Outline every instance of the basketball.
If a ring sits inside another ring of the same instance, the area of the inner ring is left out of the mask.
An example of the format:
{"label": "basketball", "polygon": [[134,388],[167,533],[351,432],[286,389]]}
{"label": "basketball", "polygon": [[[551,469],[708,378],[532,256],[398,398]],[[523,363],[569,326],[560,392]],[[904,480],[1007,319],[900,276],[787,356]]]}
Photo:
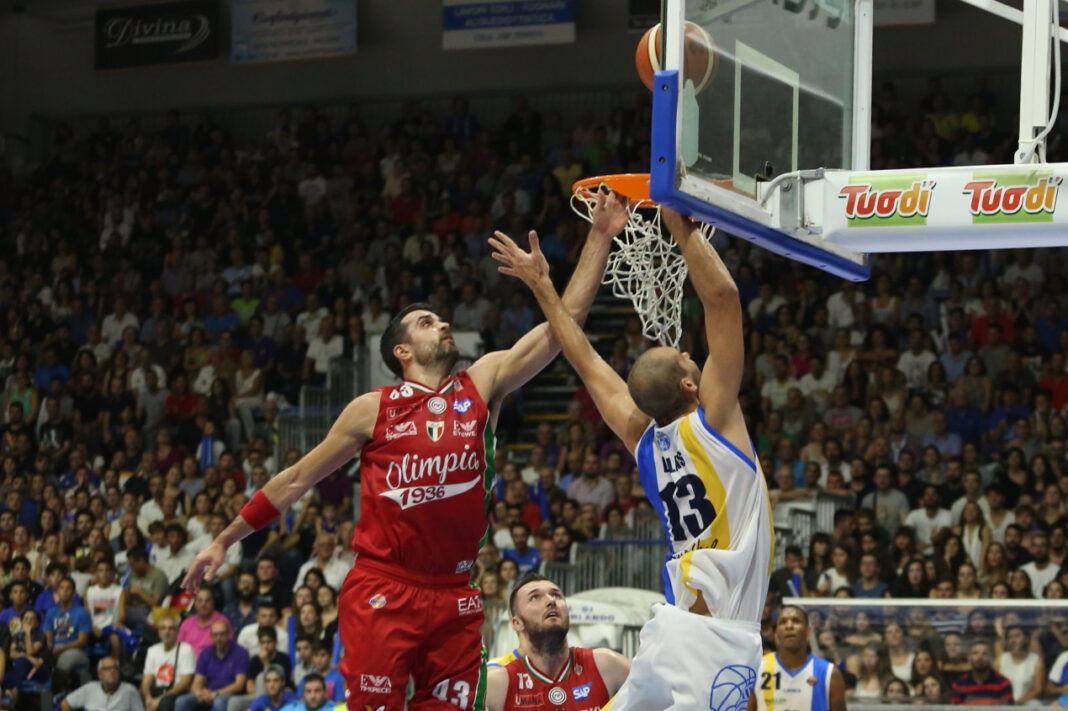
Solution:
{"label": "basketball", "polygon": [[[718,71],[719,57],[714,43],[709,33],[695,22],[686,21],[684,60],[683,64],[685,71],[684,80],[692,80],[696,92],[701,92],[712,80]],[[653,90],[654,73],[661,68],[660,30],[662,26],[658,23],[647,31],[639,41],[635,57],[637,70],[641,80],[649,90]]]}

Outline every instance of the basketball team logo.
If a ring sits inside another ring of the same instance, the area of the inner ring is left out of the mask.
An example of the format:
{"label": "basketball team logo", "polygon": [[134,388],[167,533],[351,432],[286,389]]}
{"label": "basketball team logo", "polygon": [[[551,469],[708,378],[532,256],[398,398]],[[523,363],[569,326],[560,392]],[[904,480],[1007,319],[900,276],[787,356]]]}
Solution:
{"label": "basketball team logo", "polygon": [[387,600],[385,596],[381,594],[374,594],[369,600],[369,605],[374,609],[379,609],[383,608],[387,604]]}
{"label": "basketball team logo", "polygon": [[429,399],[427,403],[427,407],[430,412],[436,415],[440,415],[444,413],[448,406],[446,400],[438,395]]}
{"label": "basketball team logo", "polygon": [[658,432],[655,437],[655,441],[658,448],[661,452],[667,452],[670,448],[670,440],[667,435]]}
{"label": "basketball team logo", "polygon": [[443,435],[445,423],[442,421],[427,421],[426,425],[427,433],[430,438],[433,442],[438,442]]}
{"label": "basketball team logo", "polygon": [[567,694],[561,687],[554,687],[549,690],[547,697],[550,703],[556,705],[560,705],[565,703],[567,699]]}
{"label": "basketball team logo", "polygon": [[728,665],[719,671],[713,681],[709,703],[710,711],[745,711],[748,705],[749,696],[756,683],[756,674],[753,668],[743,665]]}

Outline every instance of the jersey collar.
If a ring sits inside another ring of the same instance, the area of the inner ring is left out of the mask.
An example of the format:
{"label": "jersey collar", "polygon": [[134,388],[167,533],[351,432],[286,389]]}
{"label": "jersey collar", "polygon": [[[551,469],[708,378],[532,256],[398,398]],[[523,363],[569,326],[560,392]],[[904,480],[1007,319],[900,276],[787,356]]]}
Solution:
{"label": "jersey collar", "polygon": [[421,393],[437,393],[442,394],[447,392],[453,388],[456,382],[455,376],[451,376],[437,391],[423,384],[413,380],[404,380],[403,383],[408,385],[414,390]]}
{"label": "jersey collar", "polygon": [[568,676],[573,664],[573,649],[569,647],[568,661],[555,680],[536,669],[529,660],[529,655],[522,657],[523,663],[531,674],[541,682],[547,684],[554,684],[561,683]]}

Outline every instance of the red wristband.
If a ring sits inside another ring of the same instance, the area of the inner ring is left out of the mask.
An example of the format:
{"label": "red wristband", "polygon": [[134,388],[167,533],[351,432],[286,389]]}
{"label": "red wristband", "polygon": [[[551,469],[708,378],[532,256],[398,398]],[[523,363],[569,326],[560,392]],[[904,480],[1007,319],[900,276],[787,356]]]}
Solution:
{"label": "red wristband", "polygon": [[250,501],[240,510],[240,515],[256,531],[263,529],[280,516],[280,512],[261,491],[257,491]]}

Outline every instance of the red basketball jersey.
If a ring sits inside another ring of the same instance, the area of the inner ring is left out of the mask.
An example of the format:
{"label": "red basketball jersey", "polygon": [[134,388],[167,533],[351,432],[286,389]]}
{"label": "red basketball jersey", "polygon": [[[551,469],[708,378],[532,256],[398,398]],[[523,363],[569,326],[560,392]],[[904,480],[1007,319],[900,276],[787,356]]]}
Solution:
{"label": "red basketball jersey", "polygon": [[469,572],[488,530],[487,495],[495,474],[493,466],[494,436],[489,425],[489,412],[465,369],[453,375],[436,391],[411,381],[380,389],[381,403],[372,438],[361,451],[361,513],[352,544],[356,553],[416,572],[435,575],[457,575]]}
{"label": "red basketball jersey", "polygon": [[534,668],[527,657],[521,657],[508,664],[505,668],[508,673],[508,690],[504,707],[505,711],[599,711],[609,700],[609,694],[596,666],[592,650],[572,646],[570,660],[555,680]]}

